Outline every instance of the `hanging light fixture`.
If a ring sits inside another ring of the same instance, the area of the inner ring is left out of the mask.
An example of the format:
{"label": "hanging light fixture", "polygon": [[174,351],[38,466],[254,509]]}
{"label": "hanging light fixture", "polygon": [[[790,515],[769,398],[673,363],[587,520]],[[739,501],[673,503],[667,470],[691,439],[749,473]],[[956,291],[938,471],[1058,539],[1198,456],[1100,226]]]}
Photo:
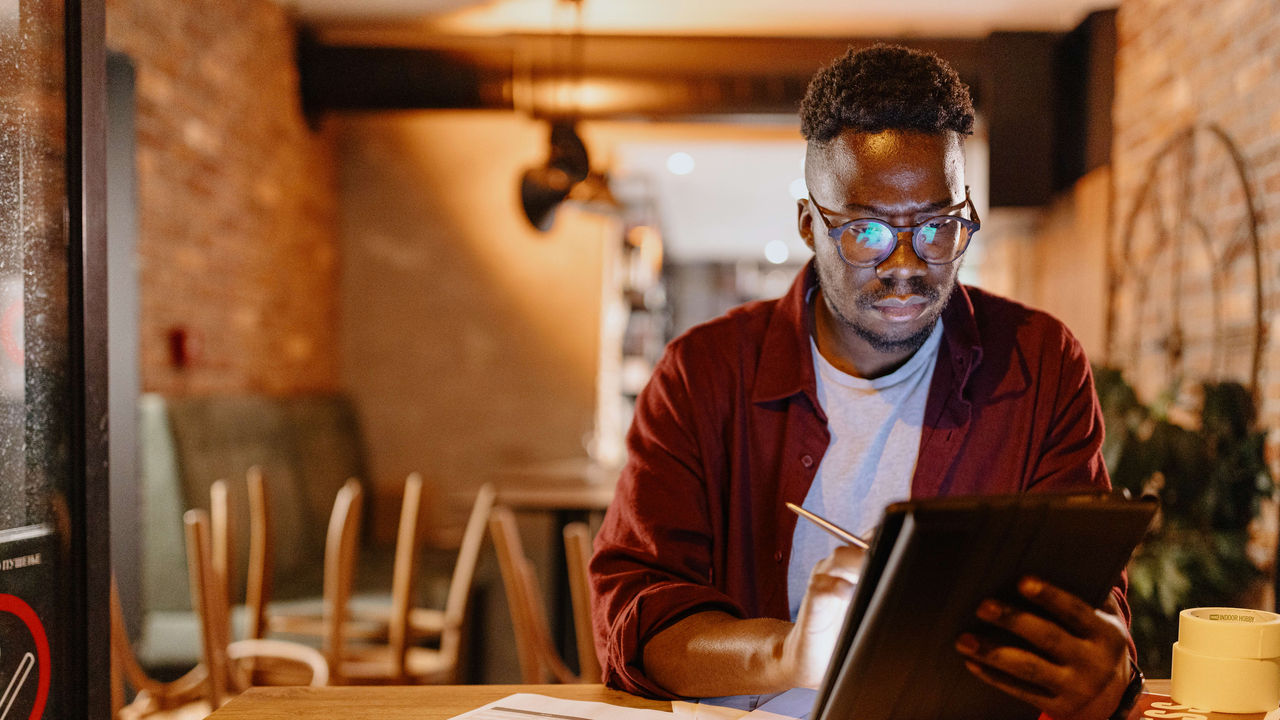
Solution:
{"label": "hanging light fixture", "polygon": [[[550,231],[556,210],[566,199],[577,200],[590,207],[618,208],[618,204],[609,191],[607,177],[602,173],[591,171],[586,147],[576,129],[577,106],[583,68],[582,47],[582,0],[557,0],[562,3],[573,5],[575,14],[574,30],[570,40],[570,58],[566,65],[571,84],[565,88],[571,100],[554,108],[557,118],[551,121],[548,157],[543,165],[523,170],[520,180],[521,204],[526,217],[532,226],[540,232]],[[531,106],[528,110],[536,115],[536,108]]]}
{"label": "hanging light fixture", "polygon": [[521,174],[520,187],[521,202],[526,217],[535,228],[544,233],[553,225],[555,209],[568,197],[574,186],[586,179],[590,173],[590,165],[586,147],[576,131],[574,122],[570,120],[552,121],[550,132],[550,146],[547,161],[541,166],[527,169]]}

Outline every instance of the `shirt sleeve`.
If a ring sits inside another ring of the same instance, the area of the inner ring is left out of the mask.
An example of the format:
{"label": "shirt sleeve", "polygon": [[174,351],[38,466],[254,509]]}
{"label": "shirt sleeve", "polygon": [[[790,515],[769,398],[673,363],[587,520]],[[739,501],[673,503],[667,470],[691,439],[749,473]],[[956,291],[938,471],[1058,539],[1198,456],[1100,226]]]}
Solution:
{"label": "shirt sleeve", "polygon": [[1103,432],[1103,418],[1088,361],[1080,343],[1063,327],[1060,347],[1047,347],[1045,353],[1061,354],[1055,362],[1046,358],[1041,367],[1058,365],[1058,372],[1047,377],[1049,381],[1042,389],[1041,403],[1052,409],[1028,489],[1037,492],[1052,492],[1089,490],[1110,491],[1111,485],[1102,454]]}
{"label": "shirt sleeve", "polygon": [[643,667],[643,647],[654,635],[692,613],[716,609],[743,618],[744,609],[716,587],[712,560],[716,527],[708,516],[708,477],[699,447],[696,424],[708,421],[705,406],[701,416],[694,410],[678,348],[672,346],[660,362],[651,379],[638,398],[633,423],[628,435],[628,461],[595,543],[595,550],[590,566],[595,643],[606,685],[640,695],[670,698],[675,696],[649,679]]}
{"label": "shirt sleeve", "polygon": [[[1064,328],[1062,332],[1061,363],[1051,405],[1054,409],[1044,444],[1036,464],[1036,470],[1030,488],[1033,492],[1053,492],[1087,490],[1110,491],[1112,487],[1102,453],[1104,434],[1103,417],[1090,366],[1080,343]],[[1131,624],[1131,611],[1127,601],[1127,571],[1122,571],[1111,591],[1127,627]],[[1130,658],[1137,658],[1136,648],[1130,636],[1129,641]]]}

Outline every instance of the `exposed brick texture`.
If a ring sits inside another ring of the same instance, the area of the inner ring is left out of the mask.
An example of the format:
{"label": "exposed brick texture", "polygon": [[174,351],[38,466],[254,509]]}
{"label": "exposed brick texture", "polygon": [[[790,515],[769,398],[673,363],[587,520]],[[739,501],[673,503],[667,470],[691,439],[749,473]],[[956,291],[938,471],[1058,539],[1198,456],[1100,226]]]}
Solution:
{"label": "exposed brick texture", "polygon": [[[1280,305],[1280,49],[1280,7],[1271,0],[1126,0],[1119,9],[1113,164],[1115,206],[1111,252],[1119,270],[1110,361],[1125,368],[1148,400],[1181,375],[1188,386],[1213,378],[1249,380],[1255,339],[1255,272],[1246,189],[1252,194],[1260,246],[1263,318],[1267,328],[1258,383],[1262,426],[1273,429],[1270,456],[1274,470],[1280,470],[1280,345],[1276,343]],[[1179,316],[1183,330],[1181,364],[1169,363],[1167,330]],[[1146,206],[1138,205],[1145,185],[1153,189]],[[1177,237],[1184,239],[1181,255],[1169,251]],[[1190,144],[1176,139],[1194,128]]]}
{"label": "exposed brick texture", "polygon": [[[281,8],[268,0],[107,0],[108,47],[128,55],[136,68],[137,181],[139,234],[137,241],[140,290],[141,378],[143,390],[177,394],[258,392],[277,395],[338,388],[338,270],[336,178],[332,138],[309,130],[300,111],[297,71],[293,56],[295,25]],[[180,327],[192,339],[190,365],[178,369],[171,361],[169,334]]]}

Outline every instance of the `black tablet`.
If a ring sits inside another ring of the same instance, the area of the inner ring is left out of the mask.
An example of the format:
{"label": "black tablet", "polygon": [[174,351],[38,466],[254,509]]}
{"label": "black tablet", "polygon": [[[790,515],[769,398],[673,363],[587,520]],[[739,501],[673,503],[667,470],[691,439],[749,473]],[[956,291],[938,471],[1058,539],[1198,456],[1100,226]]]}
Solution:
{"label": "black tablet", "polygon": [[1031,605],[1016,592],[1016,583],[1025,575],[1035,575],[1100,607],[1144,534],[1158,506],[1154,499],[1133,500],[1109,494],[1037,495],[1024,494],[930,499],[895,504],[886,509],[812,714],[812,720],[937,720],[980,718],[984,720],[1035,720],[1038,710],[978,680],[963,666],[964,658],[954,648],[955,639],[966,630],[984,630],[974,614],[981,600],[992,597],[1027,608]]}

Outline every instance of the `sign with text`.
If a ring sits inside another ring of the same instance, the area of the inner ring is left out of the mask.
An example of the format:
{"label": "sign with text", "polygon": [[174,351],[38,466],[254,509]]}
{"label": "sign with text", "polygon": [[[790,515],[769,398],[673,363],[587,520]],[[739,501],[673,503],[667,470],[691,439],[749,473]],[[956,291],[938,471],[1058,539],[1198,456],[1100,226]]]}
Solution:
{"label": "sign with text", "polygon": [[36,720],[46,717],[58,717],[50,703],[53,659],[49,634],[56,628],[56,577],[55,570],[58,548],[54,530],[45,524],[0,531],[0,720]]}

